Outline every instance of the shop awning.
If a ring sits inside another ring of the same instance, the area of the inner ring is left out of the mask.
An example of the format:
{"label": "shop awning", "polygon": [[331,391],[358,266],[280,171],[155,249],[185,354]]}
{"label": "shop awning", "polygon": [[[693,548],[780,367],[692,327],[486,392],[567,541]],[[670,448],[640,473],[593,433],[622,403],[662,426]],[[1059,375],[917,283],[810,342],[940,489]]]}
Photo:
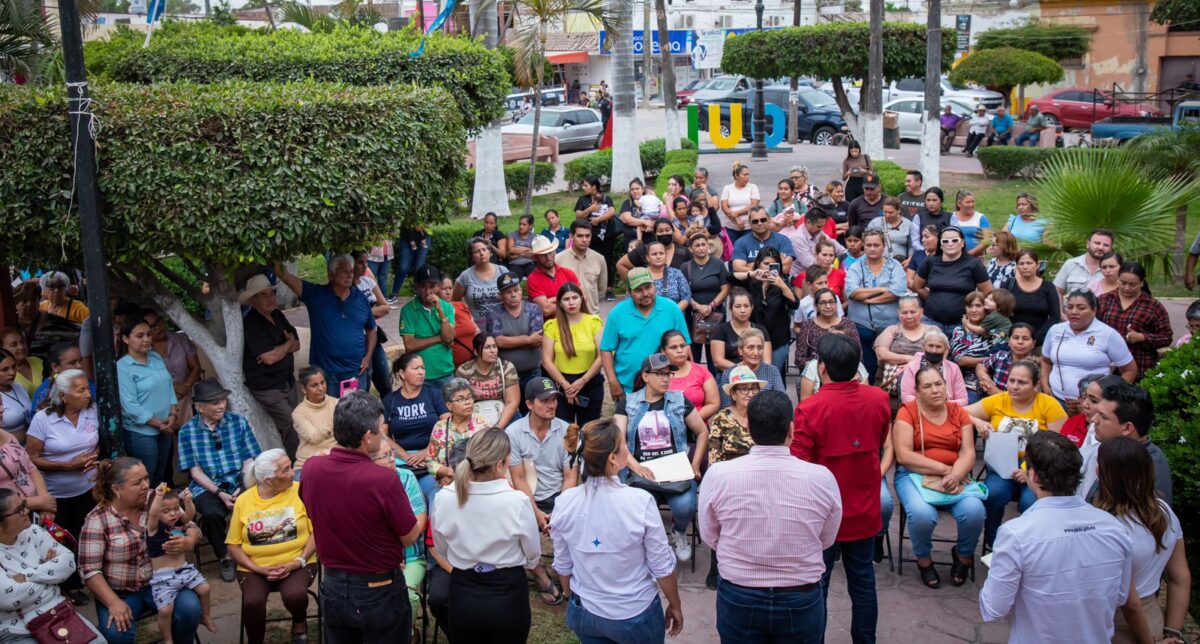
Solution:
{"label": "shop awning", "polygon": [[589,52],[585,51],[574,51],[570,52],[565,52],[550,54],[547,57],[550,63],[555,64],[584,63],[588,62]]}

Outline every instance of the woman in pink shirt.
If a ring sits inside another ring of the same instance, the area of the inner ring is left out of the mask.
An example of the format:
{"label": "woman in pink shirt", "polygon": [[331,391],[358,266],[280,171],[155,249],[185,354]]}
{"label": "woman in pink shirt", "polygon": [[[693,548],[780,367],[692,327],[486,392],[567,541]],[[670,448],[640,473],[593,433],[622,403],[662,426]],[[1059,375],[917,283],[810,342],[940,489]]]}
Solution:
{"label": "woman in pink shirt", "polygon": [[677,370],[672,373],[669,389],[682,392],[685,398],[695,406],[706,424],[719,409],[719,393],[715,379],[708,370],[697,365],[692,360],[691,349],[679,330],[670,330],[663,334],[659,350],[666,355],[671,363]]}
{"label": "woman in pink shirt", "polygon": [[923,351],[916,354],[916,359],[906,365],[902,372],[900,383],[900,402],[906,403],[916,400],[916,374],[923,365],[931,364],[938,368],[944,379],[948,400],[961,406],[967,406],[967,392],[961,370],[957,364],[946,359],[949,349],[949,342],[945,334],[938,330],[930,330],[924,336],[922,342]]}

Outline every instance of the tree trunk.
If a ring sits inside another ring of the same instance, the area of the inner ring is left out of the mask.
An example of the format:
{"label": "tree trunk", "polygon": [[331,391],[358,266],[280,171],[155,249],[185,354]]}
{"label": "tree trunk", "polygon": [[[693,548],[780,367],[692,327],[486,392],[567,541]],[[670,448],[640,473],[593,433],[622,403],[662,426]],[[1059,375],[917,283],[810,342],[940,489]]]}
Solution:
{"label": "tree trunk", "polygon": [[275,30],[277,27],[273,13],[273,11],[270,5],[270,0],[262,0],[262,7],[265,13],[270,26],[270,30]]}
{"label": "tree trunk", "polygon": [[[621,36],[612,42],[613,62],[613,111],[611,116],[613,120],[613,165],[611,173],[611,183],[614,190],[624,192],[633,178],[643,179],[643,169],[641,163],[635,124],[636,99],[635,90],[633,40],[631,30],[622,30]],[[622,24],[633,25],[634,0],[619,0]]]}
{"label": "tree trunk", "polygon": [[1176,215],[1175,240],[1173,255],[1174,270],[1182,275],[1185,267],[1187,245],[1188,243],[1187,229],[1188,223],[1188,205],[1184,204],[1177,208]]}
{"label": "tree trunk", "polygon": [[831,81],[834,90],[835,98],[844,120],[853,137],[858,140],[862,140],[862,134],[858,118],[851,105],[840,76],[832,76]]}
{"label": "tree trunk", "polygon": [[535,176],[542,101],[540,93],[544,74],[545,62],[542,54],[545,50],[545,41],[543,35],[539,51],[533,60],[537,66],[536,79],[536,85],[534,89],[534,117],[533,122],[530,163],[526,193],[524,197],[524,214],[532,217],[532,202],[535,180]]}
{"label": "tree trunk", "polygon": [[[798,142],[798,107],[797,102],[798,84],[798,80],[794,75],[790,79],[790,88],[788,114],[788,135],[787,140],[790,145],[796,145]],[[801,0],[793,0],[793,18],[792,25],[798,27],[801,23]]]}
{"label": "tree trunk", "polygon": [[863,137],[861,141],[864,153],[878,159],[883,159],[882,128],[883,35],[884,0],[870,0],[870,32],[868,77],[865,89],[863,117]]}
{"label": "tree trunk", "polygon": [[661,79],[660,84],[660,92],[664,103],[666,127],[665,149],[668,151],[681,149],[681,135],[676,95],[676,84],[673,63],[673,57],[669,44],[669,36],[666,0],[655,0],[657,22],[660,46]]}
{"label": "tree trunk", "polygon": [[650,6],[651,0],[641,0],[643,9],[643,44],[642,59],[643,63],[642,86],[643,107],[647,110],[650,110],[650,81],[652,61],[653,38],[651,29]]}
{"label": "tree trunk", "polygon": [[[482,219],[487,212],[493,212],[502,217],[511,216],[503,164],[503,143],[500,119],[491,123],[476,135],[475,160],[475,174],[471,205],[471,218]],[[472,35],[476,37],[483,36],[485,46],[493,50],[499,41],[496,3],[476,0],[469,3],[468,8]]]}
{"label": "tree trunk", "polygon": [[940,186],[940,128],[938,118],[940,103],[940,70],[942,61],[941,0],[928,0],[926,71],[924,93],[924,113],[921,144],[920,168],[925,186]]}

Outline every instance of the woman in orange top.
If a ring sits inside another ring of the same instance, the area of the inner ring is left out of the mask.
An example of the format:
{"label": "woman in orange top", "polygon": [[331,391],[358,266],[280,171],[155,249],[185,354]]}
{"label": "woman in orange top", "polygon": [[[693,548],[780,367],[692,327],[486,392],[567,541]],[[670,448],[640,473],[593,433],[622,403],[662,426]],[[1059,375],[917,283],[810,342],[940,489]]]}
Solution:
{"label": "woman in orange top", "polygon": [[473,339],[480,331],[465,301],[453,301],[451,298],[453,294],[455,283],[449,276],[444,276],[439,287],[439,297],[452,305],[455,311],[455,339],[452,345],[453,362],[456,368],[476,357],[473,348]]}
{"label": "woman in orange top", "polygon": [[906,513],[913,550],[923,583],[930,588],[940,587],[940,580],[931,560],[932,535],[938,519],[938,508],[946,508],[956,520],[958,535],[950,581],[956,586],[963,585],[973,562],[972,557],[984,524],[985,510],[982,499],[966,495],[959,496],[953,503],[935,506],[926,501],[918,486],[923,485],[948,495],[957,495],[963,492],[975,462],[974,433],[972,419],[961,406],[947,401],[945,380],[939,370],[927,364],[916,373],[917,399],[901,406],[893,426],[893,438],[897,462],[895,481],[896,491]]}

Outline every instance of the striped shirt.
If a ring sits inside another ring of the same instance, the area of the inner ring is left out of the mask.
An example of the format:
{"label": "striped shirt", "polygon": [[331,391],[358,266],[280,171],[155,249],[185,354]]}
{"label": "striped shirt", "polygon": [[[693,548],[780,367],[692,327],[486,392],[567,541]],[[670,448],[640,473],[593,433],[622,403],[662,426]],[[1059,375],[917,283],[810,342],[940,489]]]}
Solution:
{"label": "striped shirt", "polygon": [[[702,539],[717,552],[720,577],[735,584],[759,588],[792,586],[818,582],[824,572],[823,550],[833,545],[841,522],[842,508],[840,491],[834,476],[827,468],[795,458],[786,446],[754,445],[747,456],[711,465],[699,495],[699,523]],[[782,493],[764,494],[764,490],[787,491]]]}

